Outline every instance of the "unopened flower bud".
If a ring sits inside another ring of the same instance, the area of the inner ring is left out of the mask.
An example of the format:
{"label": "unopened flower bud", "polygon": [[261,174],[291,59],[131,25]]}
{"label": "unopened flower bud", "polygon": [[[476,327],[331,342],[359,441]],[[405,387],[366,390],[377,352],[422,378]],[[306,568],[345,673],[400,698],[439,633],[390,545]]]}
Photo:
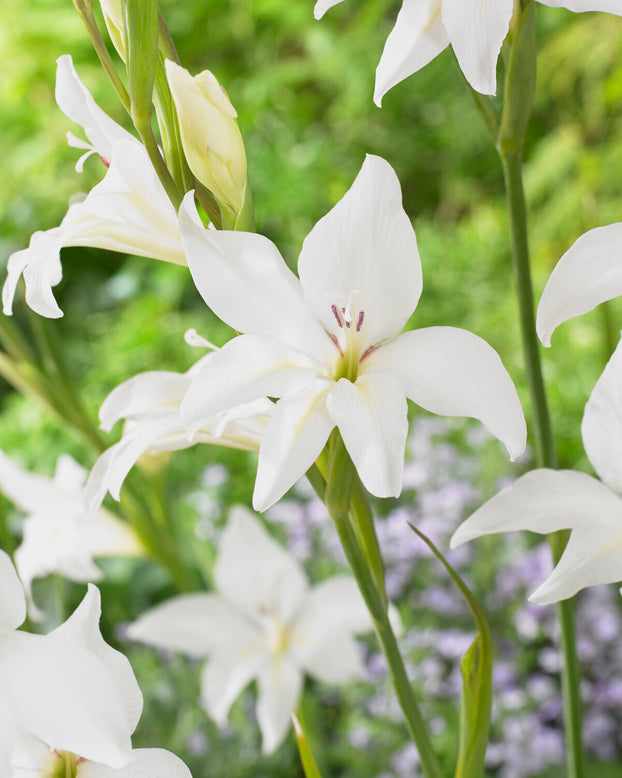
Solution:
{"label": "unopened flower bud", "polygon": [[123,30],[124,25],[123,20],[123,15],[122,0],[100,0],[105,23],[111,40],[119,56],[125,61],[126,57],[125,50]]}
{"label": "unopened flower bud", "polygon": [[215,197],[218,201],[236,214],[240,212],[243,202],[247,176],[246,156],[243,142],[237,122],[237,113],[214,75],[206,70],[193,77],[188,71],[170,60],[166,60],[166,73],[179,120],[183,148],[188,164],[194,175]]}

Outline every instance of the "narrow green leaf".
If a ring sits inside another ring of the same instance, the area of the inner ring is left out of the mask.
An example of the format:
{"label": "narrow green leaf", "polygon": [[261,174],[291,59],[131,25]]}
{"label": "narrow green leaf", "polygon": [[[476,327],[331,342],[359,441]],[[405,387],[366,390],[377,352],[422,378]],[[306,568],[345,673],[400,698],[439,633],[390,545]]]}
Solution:
{"label": "narrow green leaf", "polygon": [[411,524],[413,530],[426,544],[443,565],[468,605],[474,619],[477,630],[477,635],[461,660],[461,670],[463,681],[463,687],[460,705],[459,728],[459,750],[455,778],[481,778],[484,774],[484,760],[489,737],[492,700],[492,645],[489,627],[482,607],[462,579],[432,542],[432,541]]}
{"label": "narrow green leaf", "polygon": [[300,722],[296,715],[292,713],[292,717],[295,735],[302,764],[305,778],[322,778],[313,756],[307,739]]}

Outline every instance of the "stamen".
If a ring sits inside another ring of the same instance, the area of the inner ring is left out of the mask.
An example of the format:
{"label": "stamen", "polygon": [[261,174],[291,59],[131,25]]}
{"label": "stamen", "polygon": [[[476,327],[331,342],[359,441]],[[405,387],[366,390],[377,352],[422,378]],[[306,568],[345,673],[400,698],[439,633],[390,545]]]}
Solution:
{"label": "stamen", "polygon": [[341,309],[343,316],[344,321],[347,328],[350,328],[352,320],[352,316],[349,307],[348,308],[342,307]]}
{"label": "stamen", "polygon": [[105,158],[102,156],[101,155],[101,160],[106,167],[107,168],[111,167],[110,166],[110,161]]}
{"label": "stamen", "polygon": [[364,311],[360,311],[359,314],[357,323],[356,328],[356,332],[359,332],[361,329],[363,324],[365,313],[364,315]]}
{"label": "stamen", "polygon": [[340,328],[343,328],[343,321],[342,316],[337,307],[335,304],[331,304],[331,309]]}
{"label": "stamen", "polygon": [[365,350],[365,351],[361,356],[359,360],[359,362],[361,362],[372,353],[375,351],[376,347],[373,345],[369,347]]}
{"label": "stamen", "polygon": [[340,356],[344,357],[343,356],[343,351],[336,336],[331,333],[327,333],[339,352]]}

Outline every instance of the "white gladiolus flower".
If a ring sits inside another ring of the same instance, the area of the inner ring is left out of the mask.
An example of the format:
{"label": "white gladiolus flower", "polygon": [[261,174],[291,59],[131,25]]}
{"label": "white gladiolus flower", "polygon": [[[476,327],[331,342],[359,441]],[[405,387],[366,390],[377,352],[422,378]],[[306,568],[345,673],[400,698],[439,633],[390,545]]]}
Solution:
{"label": "white gladiolus flower", "polygon": [[27,514],[22,523],[23,540],[15,555],[17,569],[26,589],[28,599],[31,604],[30,615],[36,618],[41,615],[32,604],[31,586],[33,579],[56,572],[73,581],[90,582],[100,580],[102,573],[93,561],[93,557],[142,555],[144,551],[132,528],[105,510],[100,510],[92,516],[88,516],[84,503],[84,484],[87,473],[68,455],[61,456],[57,463],[55,475],[52,479],[23,470],[0,450],[0,490]]}
{"label": "white gladiolus flower", "polygon": [[594,309],[598,304],[622,295],[622,223],[615,223],[610,225],[593,229],[582,235],[562,257],[554,269],[546,285],[538,306],[537,317],[537,332],[543,344],[549,347],[553,332],[561,323]]}
{"label": "white gladiolus flower", "polygon": [[272,242],[255,233],[207,231],[201,224],[190,193],[180,208],[180,229],[194,282],[213,312],[241,334],[215,353],[208,367],[198,371],[181,404],[182,417],[190,434],[201,427],[208,418],[233,406],[265,396],[279,398],[261,441],[253,507],[261,512],[277,501],[314,463],[336,425],[366,488],[376,496],[396,496],[400,493],[407,426],[407,397],[427,410],[444,415],[460,415],[478,417],[506,446],[514,459],[525,449],[526,427],[517,392],[497,353],[482,339],[460,328],[434,327],[399,334],[417,305],[422,288],[421,265],[414,231],[402,206],[399,181],[390,165],[380,157],[368,156],[351,189],[306,237],[298,264],[300,280],[291,272]]}
{"label": "white gladiolus flower", "polygon": [[[404,0],[394,28],[387,39],[381,59],[377,68],[374,100],[379,107],[383,96],[394,86],[426,65],[448,46],[452,46],[464,75],[475,90],[484,94],[496,94],[496,64],[502,44],[508,32],[516,0]],[[619,0],[538,0],[545,5],[567,8],[572,11],[602,11],[622,16],[622,10]],[[343,0],[317,0],[314,10],[315,18],[320,19],[327,10]]]}
{"label": "white gladiolus flower", "polygon": [[101,110],[77,75],[70,56],[66,55],[58,59],[56,94],[58,105],[69,118],[82,126],[89,142],[83,141],[68,133],[69,145],[88,150],[77,163],[76,169],[81,171],[85,158],[94,153],[99,154],[109,168],[103,180],[80,202],[73,203],[59,226],[33,235],[28,248],[13,253],[8,261],[8,273],[2,294],[4,313],[10,316],[17,283],[23,273],[26,286],[26,301],[31,308],[41,315],[55,319],[63,315],[51,290],[63,278],[59,251],[66,246],[89,246],[154,258],[185,265],[185,259],[178,232],[176,213],[153,169],[143,145]]}
{"label": "white gladiolus flower", "polygon": [[108,491],[116,500],[120,500],[120,490],[127,475],[140,456],[147,452],[180,450],[200,443],[204,443],[257,452],[261,437],[274,407],[273,403],[263,398],[231,408],[206,420],[190,439],[180,417],[180,408],[183,396],[191,384],[193,376],[203,369],[208,370],[213,354],[207,354],[185,373],[166,371],[151,371],[136,375],[115,388],[102,404],[99,414],[102,428],[108,432],[120,419],[125,419],[126,425],[122,439],[103,453],[95,463],[86,485],[85,494],[88,510],[93,513],[98,507]]}
{"label": "white gladiolus flower", "polygon": [[452,548],[479,536],[505,531],[526,530],[545,534],[563,529],[571,529],[569,542],[554,571],[529,598],[533,603],[546,604],[570,597],[585,587],[622,580],[622,392],[622,340],[593,390],[585,409],[582,425],[582,433],[585,450],[591,463],[601,480],[577,471],[540,469],[529,472],[486,503],[459,527],[451,541]]}
{"label": "white gladiolus flower", "polygon": [[[78,728],[74,720],[81,716],[87,722],[95,719],[102,729],[89,733],[89,737],[99,744],[96,755],[92,756],[80,746],[83,741],[68,736],[63,744],[32,728],[29,721],[20,725],[20,730],[12,736],[9,771],[1,773],[12,778],[55,778],[60,775],[77,778],[191,778],[188,768],[175,755],[160,749],[130,749],[130,739],[141,715],[143,701],[141,693],[127,658],[104,642],[99,629],[101,606],[99,590],[91,584],[89,590],[81,604],[67,621],[43,639],[47,651],[50,644],[67,652],[69,658],[79,657],[83,664],[88,659],[91,673],[96,672],[99,685],[106,683],[107,695],[116,702],[117,718],[113,723],[104,719],[100,688],[94,695],[93,682],[76,667],[72,678],[74,698],[68,697],[63,689],[59,698],[46,700],[39,714],[45,717],[55,717],[67,734]],[[107,744],[120,733],[126,748],[121,759]],[[80,721],[80,729],[86,729],[86,724]],[[2,650],[0,641],[0,662],[2,662]],[[86,684],[82,688],[78,687],[79,682]]]}
{"label": "white gladiolus flower", "polygon": [[85,609],[91,610],[99,608],[98,593],[90,593],[72,618],[49,636],[35,635],[16,631],[26,616],[26,604],[23,589],[8,555],[0,550],[0,721],[0,775],[14,778],[34,775],[18,771],[21,765],[15,763],[21,736],[27,734],[41,741],[54,751],[78,754],[84,759],[107,764],[115,768],[123,768],[131,759],[131,734],[140,713],[141,699],[126,659],[104,644],[95,625],[82,640],[77,640],[75,632],[81,622]]}
{"label": "white gladiolus flower", "polygon": [[304,572],[294,557],[276,543],[251,513],[242,507],[235,507],[222,537],[214,575],[217,594],[192,593],[173,598],[145,613],[127,630],[131,638],[153,646],[180,651],[197,658],[208,657],[202,677],[201,703],[219,725],[225,724],[232,702],[253,679],[258,683],[257,718],[262,735],[264,753],[270,753],[280,745],[291,725],[291,713],[296,710],[306,672],[322,682],[339,684],[364,676],[364,669],[354,635],[371,630],[371,622],[354,580],[346,576],[335,576],[311,588]]}

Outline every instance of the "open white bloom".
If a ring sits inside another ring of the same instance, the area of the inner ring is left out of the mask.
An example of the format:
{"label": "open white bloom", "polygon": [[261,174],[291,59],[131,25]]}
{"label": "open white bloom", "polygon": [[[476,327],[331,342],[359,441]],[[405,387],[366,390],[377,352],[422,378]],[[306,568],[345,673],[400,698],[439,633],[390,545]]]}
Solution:
{"label": "open white bloom", "polygon": [[142,615],[128,630],[130,637],[153,646],[181,651],[195,658],[209,657],[202,676],[201,703],[219,725],[225,724],[232,702],[254,678],[258,684],[257,718],[262,735],[264,753],[270,753],[280,745],[291,725],[291,713],[296,710],[306,672],[322,682],[339,684],[364,676],[364,669],[354,635],[371,630],[371,622],[354,580],[346,576],[335,576],[311,588],[303,570],[294,557],[275,542],[252,514],[242,507],[234,507],[220,541],[219,553],[214,573],[217,594],[194,593],[173,598]]}
{"label": "open white bloom", "polygon": [[195,375],[202,369],[208,370],[213,354],[207,354],[185,373],[169,371],[151,371],[136,375],[115,388],[102,404],[99,414],[102,428],[108,432],[121,418],[127,421],[122,439],[103,453],[95,463],[86,485],[85,496],[89,512],[95,512],[108,491],[116,500],[120,500],[120,489],[127,475],[140,456],[149,451],[175,451],[204,443],[257,452],[262,434],[275,405],[265,398],[237,406],[208,418],[189,440],[180,416],[181,402]]}
{"label": "open white bloom", "polygon": [[15,555],[16,565],[31,605],[31,616],[38,617],[38,610],[32,606],[31,586],[33,579],[56,571],[72,581],[85,582],[100,580],[102,573],[93,561],[93,557],[139,555],[145,552],[132,528],[107,511],[101,509],[93,516],[88,516],[84,503],[84,484],[87,473],[68,455],[60,456],[53,479],[26,471],[0,451],[0,490],[27,514],[22,525],[23,540]]}
{"label": "open white bloom", "polygon": [[86,157],[93,153],[98,154],[109,167],[103,180],[80,202],[72,203],[59,227],[33,234],[29,247],[12,254],[8,262],[8,275],[2,293],[4,313],[10,316],[17,283],[22,273],[26,284],[26,301],[31,308],[43,316],[54,318],[63,316],[51,290],[63,278],[59,251],[66,246],[90,246],[185,264],[185,259],[179,237],[175,211],[153,169],[143,145],[101,110],[76,74],[70,55],[59,57],[57,71],[56,97],[59,107],[70,119],[83,127],[88,143],[68,133],[69,144],[87,150],[75,168],[80,171]]}
{"label": "open white bloom", "polygon": [[[128,683],[127,673],[122,672],[122,657],[109,648],[97,643],[94,634],[90,644],[74,639],[75,616],[53,633],[45,636],[24,633],[17,631],[26,614],[26,603],[23,589],[8,555],[0,550],[0,718],[0,775],[12,778],[24,776],[13,761],[21,734],[26,733],[44,742],[52,750],[79,754],[85,759],[101,762],[120,769],[132,758],[129,726],[130,698],[134,699],[136,690]],[[92,604],[93,594],[87,599]]]}
{"label": "open white bloom", "polygon": [[528,599],[540,605],[570,597],[583,588],[622,579],[622,340],[594,388],[585,409],[582,425],[582,435],[586,453],[601,481],[578,471],[539,469],[528,473],[487,502],[458,528],[451,541],[452,548],[476,537],[497,532],[527,530],[544,534],[563,529],[571,529],[569,543],[550,577]]}
{"label": "open white bloom", "polygon": [[[516,0],[404,0],[394,27],[387,40],[377,69],[374,101],[378,106],[388,90],[425,66],[449,45],[453,48],[464,75],[474,89],[484,94],[496,94],[496,64],[502,44],[508,32]],[[622,16],[622,9],[619,0],[538,0],[545,5],[567,8],[572,11],[602,11]],[[321,18],[327,10],[343,0],[317,0],[314,10],[315,18]]]}
{"label": "open white bloom", "polygon": [[615,223],[610,225],[593,229],[582,235],[562,257],[554,269],[546,285],[539,303],[537,313],[537,332],[543,344],[549,347],[552,334],[561,323],[592,310],[600,303],[622,295],[622,223]]}
{"label": "open white bloom", "polygon": [[306,236],[298,264],[300,280],[291,272],[275,246],[267,238],[251,233],[207,231],[201,224],[191,195],[187,195],[180,210],[180,230],[194,281],[204,299],[220,318],[242,333],[215,354],[207,369],[198,371],[182,403],[182,416],[190,434],[216,413],[263,396],[279,398],[261,442],[253,505],[261,512],[277,501],[312,465],[324,447],[332,429],[337,426],[365,487],[376,496],[396,496],[400,493],[407,426],[407,397],[427,410],[444,415],[460,415],[477,417],[506,445],[513,459],[524,451],[526,435],[525,422],[516,390],[497,353],[482,339],[460,328],[434,327],[399,334],[417,305],[422,287],[421,265],[414,231],[402,206],[399,181],[390,165],[380,157],[368,156],[350,191]]}
{"label": "open white bloom", "polygon": [[[92,758],[79,749],[65,747],[60,748],[26,726],[16,736],[11,755],[11,768],[8,773],[9,778],[56,778],[61,775],[72,778],[191,778],[188,769],[177,757],[162,749],[148,749],[128,750],[120,764],[113,752]],[[105,643],[99,630],[101,607],[99,591],[95,586],[89,584],[89,590],[81,604],[67,621],[46,638],[73,650],[77,648],[89,658],[109,684],[109,691],[120,703],[119,717],[114,727],[123,733],[125,742],[129,744],[131,735],[136,727],[142,711],[142,696],[131,667],[126,657]],[[89,697],[89,690],[84,688],[79,699],[83,715],[89,716],[101,706],[98,697]],[[66,713],[57,699],[46,713],[54,714],[63,722]],[[104,742],[109,735],[105,728],[101,733]]]}

